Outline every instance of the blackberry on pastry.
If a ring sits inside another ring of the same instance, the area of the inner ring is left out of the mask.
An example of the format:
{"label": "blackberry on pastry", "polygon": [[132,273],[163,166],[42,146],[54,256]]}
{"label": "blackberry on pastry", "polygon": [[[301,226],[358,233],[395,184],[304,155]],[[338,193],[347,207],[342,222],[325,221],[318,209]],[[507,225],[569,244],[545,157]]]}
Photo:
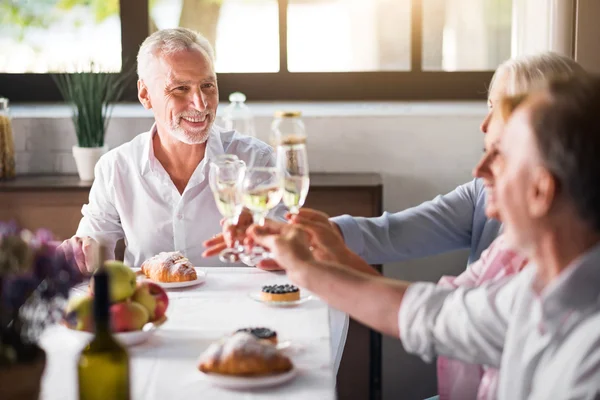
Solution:
{"label": "blackberry on pastry", "polygon": [[277,302],[296,301],[300,299],[300,292],[299,288],[293,285],[287,284],[282,285],[267,285],[262,287],[261,298],[265,301]]}
{"label": "blackberry on pastry", "polygon": [[278,341],[277,334],[276,332],[268,328],[260,327],[253,327],[251,328],[245,328],[239,329],[234,333],[244,332],[252,334],[255,338],[274,344],[272,345],[277,345]]}

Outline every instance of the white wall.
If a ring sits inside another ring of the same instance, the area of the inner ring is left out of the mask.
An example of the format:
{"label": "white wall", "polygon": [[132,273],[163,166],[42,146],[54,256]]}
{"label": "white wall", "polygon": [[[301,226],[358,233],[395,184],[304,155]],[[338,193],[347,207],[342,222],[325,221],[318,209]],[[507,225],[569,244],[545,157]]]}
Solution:
{"label": "white wall", "polygon": [[[384,210],[397,211],[420,203],[471,179],[471,170],[481,153],[482,143],[479,125],[486,111],[484,102],[472,103],[440,103],[328,104],[286,104],[285,109],[299,109],[303,111],[309,137],[308,146],[311,171],[328,172],[378,172],[384,177]],[[17,172],[22,173],[76,173],[70,149],[75,142],[74,132],[65,107],[43,108],[28,106],[13,108],[17,158]],[[435,394],[434,365],[426,366],[413,357],[405,356],[397,339],[384,339],[384,399],[416,399]],[[384,272],[388,276],[411,280],[437,280],[443,273],[458,273],[465,267],[465,256],[461,254],[387,265]],[[111,148],[130,139],[136,134],[148,129],[152,122],[151,116],[139,106],[119,106],[108,129],[107,141]],[[267,139],[274,106],[249,104],[257,116],[257,129],[259,138]]]}

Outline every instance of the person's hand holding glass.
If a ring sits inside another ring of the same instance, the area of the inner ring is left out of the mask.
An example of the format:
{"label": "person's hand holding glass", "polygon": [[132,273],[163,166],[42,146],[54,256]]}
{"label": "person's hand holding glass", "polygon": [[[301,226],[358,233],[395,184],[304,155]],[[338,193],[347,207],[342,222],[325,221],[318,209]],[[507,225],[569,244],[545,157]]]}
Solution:
{"label": "person's hand holding glass", "polygon": [[[222,157],[211,164],[209,175],[209,182],[214,195],[217,207],[219,211],[225,219],[226,226],[231,225],[236,225],[243,208],[241,188],[246,169],[245,163],[241,160],[231,157]],[[219,259],[224,262],[231,263],[239,261],[240,254],[243,253],[243,247],[237,239],[231,248],[226,248],[219,253]]]}

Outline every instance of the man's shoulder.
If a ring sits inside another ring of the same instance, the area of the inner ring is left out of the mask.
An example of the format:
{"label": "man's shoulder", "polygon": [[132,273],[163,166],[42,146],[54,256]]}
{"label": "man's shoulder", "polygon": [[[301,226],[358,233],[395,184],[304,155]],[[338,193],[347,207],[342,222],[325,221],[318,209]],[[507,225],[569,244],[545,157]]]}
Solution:
{"label": "man's shoulder", "polygon": [[267,156],[266,155],[272,154],[273,150],[271,146],[256,137],[246,135],[234,130],[226,130],[217,126],[216,128],[219,133],[226,153],[239,155],[237,156],[241,158],[249,153]]}

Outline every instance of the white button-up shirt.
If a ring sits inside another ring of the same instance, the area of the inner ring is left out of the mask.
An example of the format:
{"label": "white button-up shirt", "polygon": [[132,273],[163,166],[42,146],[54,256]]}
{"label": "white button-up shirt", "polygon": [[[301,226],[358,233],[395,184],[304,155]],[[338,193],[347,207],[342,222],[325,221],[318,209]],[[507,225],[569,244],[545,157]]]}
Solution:
{"label": "white button-up shirt", "polygon": [[[95,169],[95,179],[90,192],[89,204],[82,206],[83,217],[77,231],[76,236],[89,236],[105,244],[112,249],[118,240],[124,238],[126,244],[125,263],[137,268],[147,259],[162,251],[181,251],[197,267],[236,265],[219,262],[218,257],[202,258],[203,247],[202,242],[221,232],[220,222],[221,218],[208,182],[209,163],[222,154],[235,154],[249,166],[275,166],[275,156],[272,148],[260,140],[232,131],[223,131],[218,127],[213,126],[207,144],[205,156],[196,169],[182,194],[176,188],[167,173],[154,155],[152,141],[155,130],[154,125],[151,130],[136,136],[133,140],[114,149],[100,158]],[[330,308],[331,341],[334,367],[336,373],[340,363],[348,329],[348,315]],[[271,218],[282,220],[287,208],[281,204],[268,213]]]}
{"label": "white button-up shirt", "polygon": [[537,267],[531,264],[519,274],[501,281],[474,288],[449,289],[426,283],[413,284],[407,291],[399,311],[399,327],[401,340],[407,351],[419,355],[426,360],[431,360],[438,354],[471,363],[477,363],[500,368],[498,398],[502,400],[539,399],[600,399],[600,245],[574,262],[554,281],[540,292],[536,290]]}
{"label": "white button-up shirt", "polygon": [[[228,266],[219,261],[218,257],[202,258],[203,242],[221,231],[220,222],[222,217],[218,210],[208,182],[209,163],[222,154],[234,154],[251,166],[275,166],[275,158],[272,148],[260,140],[232,131],[223,131],[214,125],[208,138],[205,156],[192,175],[183,193],[179,193],[168,174],[154,155],[152,138],[156,131],[154,125],[151,130],[136,136],[133,140],[110,151],[101,158],[95,167],[95,179],[90,192],[89,203],[82,207],[83,216],[77,231],[76,236],[89,236],[105,244],[112,249],[118,240],[124,238],[126,244],[125,263],[137,268],[147,259],[162,251],[180,251],[196,266]],[[280,204],[271,214],[283,219],[285,208]]]}

